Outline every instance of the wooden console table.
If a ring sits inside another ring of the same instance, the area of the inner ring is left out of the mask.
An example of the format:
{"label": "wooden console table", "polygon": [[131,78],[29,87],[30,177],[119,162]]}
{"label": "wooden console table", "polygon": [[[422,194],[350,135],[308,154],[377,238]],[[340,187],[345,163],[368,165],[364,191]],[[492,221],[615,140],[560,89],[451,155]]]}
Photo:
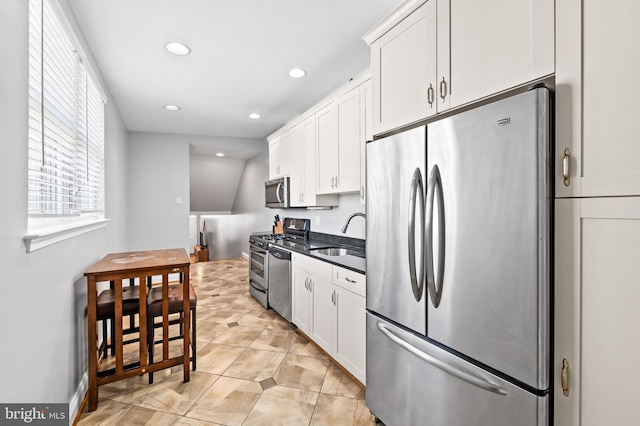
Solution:
{"label": "wooden console table", "polygon": [[[98,406],[98,386],[104,384],[183,364],[184,382],[190,381],[190,330],[189,277],[190,259],[185,249],[167,249],[159,250],[118,253],[108,254],[86,272],[88,291],[87,311],[88,321],[88,376],[89,380],[88,399],[88,411],[94,411]],[[110,338],[115,339],[116,355],[116,365],[114,374],[102,377],[98,377],[97,294],[97,282],[113,282],[115,297],[115,335]],[[140,284],[139,311],[139,365],[127,369],[123,364],[122,289],[123,279],[138,278]],[[146,302],[147,292],[147,277],[162,276],[163,300],[162,304],[163,332],[163,354],[162,361],[150,363],[148,359]],[[182,273],[184,294],[183,317],[183,355],[169,359],[168,330],[168,300],[169,274]]]}

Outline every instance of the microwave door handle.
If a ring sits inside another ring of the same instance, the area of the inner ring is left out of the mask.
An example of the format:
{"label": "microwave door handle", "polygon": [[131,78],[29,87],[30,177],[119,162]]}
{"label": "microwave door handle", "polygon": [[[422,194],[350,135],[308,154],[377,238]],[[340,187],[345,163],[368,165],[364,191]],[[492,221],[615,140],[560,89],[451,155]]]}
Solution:
{"label": "microwave door handle", "polygon": [[[284,192],[283,191],[283,185],[282,183],[278,183],[276,189],[276,196],[279,203],[282,203],[283,201]],[[283,196],[280,195],[281,190],[283,192]]]}
{"label": "microwave door handle", "polygon": [[[410,280],[414,298],[419,302],[422,296],[424,285],[424,263],[421,259],[421,264],[416,277],[416,266],[415,239],[416,199],[419,194],[420,198],[421,224],[424,224],[424,205],[422,177],[419,168],[415,168],[413,175],[410,190],[409,208],[408,239],[408,253]],[[424,236],[421,232],[421,256],[424,252]]]}

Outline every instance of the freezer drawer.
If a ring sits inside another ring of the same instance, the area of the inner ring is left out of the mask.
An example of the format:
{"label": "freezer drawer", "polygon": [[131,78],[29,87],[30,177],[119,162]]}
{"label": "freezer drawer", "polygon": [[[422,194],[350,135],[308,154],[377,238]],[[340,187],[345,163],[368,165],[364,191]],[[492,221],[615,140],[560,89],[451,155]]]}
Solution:
{"label": "freezer drawer", "polygon": [[387,425],[464,426],[539,426],[548,424],[549,410],[549,394],[539,397],[493,375],[368,312],[367,317],[367,384],[366,403],[371,412]]}

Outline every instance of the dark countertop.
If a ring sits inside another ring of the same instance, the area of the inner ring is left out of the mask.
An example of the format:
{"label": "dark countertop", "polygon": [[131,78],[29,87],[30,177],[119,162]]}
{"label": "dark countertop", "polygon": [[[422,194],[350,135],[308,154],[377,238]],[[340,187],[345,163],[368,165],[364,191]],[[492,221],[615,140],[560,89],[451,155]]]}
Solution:
{"label": "dark countertop", "polygon": [[335,256],[330,256],[317,253],[316,249],[330,247],[342,247],[360,250],[364,252],[365,240],[334,235],[310,232],[309,237],[306,242],[298,241],[281,240],[276,242],[270,242],[269,245],[297,252],[314,258],[364,274],[366,273],[366,258],[351,255]]}

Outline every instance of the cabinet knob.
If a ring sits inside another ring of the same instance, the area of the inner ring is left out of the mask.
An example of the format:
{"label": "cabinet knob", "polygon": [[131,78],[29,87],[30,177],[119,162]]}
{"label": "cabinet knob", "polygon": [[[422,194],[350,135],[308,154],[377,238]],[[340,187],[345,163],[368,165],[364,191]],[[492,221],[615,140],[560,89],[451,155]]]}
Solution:
{"label": "cabinet knob", "polygon": [[444,102],[447,94],[447,84],[444,77],[443,77],[441,82],[440,83],[440,96],[442,100],[442,102]]}
{"label": "cabinet knob", "polygon": [[431,109],[433,106],[433,105],[435,98],[435,92],[433,87],[431,83],[430,83],[429,87],[427,90],[427,100],[430,107]]}

